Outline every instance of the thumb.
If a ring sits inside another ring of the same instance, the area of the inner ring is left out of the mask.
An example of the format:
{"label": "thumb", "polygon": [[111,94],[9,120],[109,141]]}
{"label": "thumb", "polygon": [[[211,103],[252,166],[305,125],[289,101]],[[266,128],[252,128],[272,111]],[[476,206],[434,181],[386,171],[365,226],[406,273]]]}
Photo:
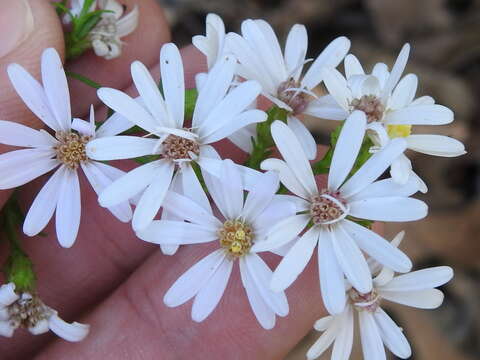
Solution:
{"label": "thumb", "polygon": [[[64,45],[62,28],[51,2],[46,0],[10,0],[2,2],[2,9],[0,13],[0,119],[21,123],[25,125],[39,128],[42,124],[25,105],[15,91],[7,75],[7,66],[14,62],[23,66],[37,79],[40,72],[40,57],[43,50],[48,47],[55,47],[62,55],[64,51]],[[10,191],[0,191],[0,208],[9,196]],[[0,144],[0,154],[13,149]]]}

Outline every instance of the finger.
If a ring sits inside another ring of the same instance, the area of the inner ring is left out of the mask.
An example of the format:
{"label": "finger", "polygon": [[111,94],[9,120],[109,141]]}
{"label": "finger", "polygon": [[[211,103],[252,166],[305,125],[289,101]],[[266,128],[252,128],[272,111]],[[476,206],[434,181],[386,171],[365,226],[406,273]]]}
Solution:
{"label": "finger", "polygon": [[[22,242],[34,263],[38,276],[38,290],[45,303],[58,310],[62,316],[73,317],[101,300],[124,280],[150,253],[159,248],[139,240],[131,229],[131,225],[120,223],[105,209],[99,206],[97,196],[82,174],[81,178],[82,206],[82,216],[79,233],[75,244],[71,249],[65,250],[60,248],[55,237],[55,227],[52,220],[50,225],[43,231],[49,235],[47,238],[39,236],[33,238],[23,237]],[[37,349],[52,338],[48,335],[32,337],[27,334],[18,334],[12,339],[0,339],[0,349],[1,353],[14,359],[27,358]],[[205,69],[198,66],[204,63],[200,55],[188,48],[182,51],[187,84],[192,84],[192,80],[196,72]],[[26,212],[50,174],[34,181],[23,189],[20,199]],[[112,165],[128,170],[138,165],[132,161],[112,163]]]}
{"label": "finger", "polygon": [[[126,14],[138,5],[139,15],[139,21],[138,26],[133,33],[122,39],[124,43],[121,56],[111,60],[106,60],[95,55],[93,51],[89,51],[80,57],[66,64],[66,69],[85,76],[104,86],[123,89],[131,85],[130,65],[135,59],[143,62],[148,68],[159,62],[159,52],[162,45],[170,40],[170,31],[163,12],[156,0],[124,0],[123,2],[127,7]],[[88,111],[90,104],[99,104],[95,89],[94,89],[77,80],[71,79],[70,86],[73,115],[83,117]]]}
{"label": "finger", "polygon": [[[53,7],[50,3],[44,0],[17,0],[2,2],[0,14],[0,119],[18,122],[29,126],[40,127],[41,123],[25,105],[15,91],[8,78],[6,69],[9,64],[14,62],[22,65],[34,76],[38,78],[41,52],[47,47],[56,47],[63,55],[63,39],[62,30]],[[0,191],[0,208],[9,196],[10,191]],[[0,153],[10,150],[8,146],[0,145]]]}
{"label": "finger", "polygon": [[[308,332],[316,319],[325,314],[320,297],[317,261],[312,261],[296,282],[287,291],[290,307],[290,314],[285,318],[277,318],[277,326],[271,331],[263,330],[257,322],[249,306],[246,295],[241,283],[237,263],[220,304],[203,323],[194,323],[190,317],[191,301],[177,308],[169,309],[163,303],[163,296],[170,285],[187,269],[212,250],[212,246],[200,246],[194,247],[184,247],[175,258],[162,256],[159,252],[153,255],[120,287],[84,321],[91,324],[91,334],[81,343],[72,345],[56,341],[41,354],[37,359],[61,358],[67,354],[73,359],[81,359],[99,357],[106,359],[128,359],[137,357],[138,349],[142,349],[142,357],[147,359],[160,357],[164,360],[177,359],[280,359]],[[274,257],[274,263],[278,262],[278,257]]]}

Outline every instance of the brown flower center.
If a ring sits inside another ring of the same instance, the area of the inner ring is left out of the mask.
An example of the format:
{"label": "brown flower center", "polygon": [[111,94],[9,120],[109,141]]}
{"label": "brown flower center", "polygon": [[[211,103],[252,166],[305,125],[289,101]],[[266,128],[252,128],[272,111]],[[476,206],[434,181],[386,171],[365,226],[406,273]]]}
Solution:
{"label": "brown flower center", "polygon": [[352,100],[351,104],[350,104],[353,110],[358,110],[362,111],[366,114],[368,123],[379,121],[382,119],[385,108],[381,101],[376,96],[372,95],[363,95],[360,99],[356,99]]}
{"label": "brown flower center", "polygon": [[348,292],[349,297],[352,304],[357,311],[364,311],[375,312],[379,307],[381,302],[381,298],[378,294],[374,288],[371,292],[366,294],[362,294],[352,287]]}
{"label": "brown flower center", "polygon": [[85,145],[91,140],[91,136],[81,135],[71,132],[57,132],[55,135],[59,142],[54,148],[55,152],[56,150],[57,159],[68,167],[72,169],[77,169],[80,163],[88,160],[85,149]]}
{"label": "brown flower center", "polygon": [[118,33],[117,25],[117,21],[113,15],[111,16],[104,16],[100,21],[91,31],[89,35],[91,41],[99,40],[105,43],[110,43],[117,42],[117,31]]}
{"label": "brown flower center", "polygon": [[184,138],[179,136],[173,135],[169,135],[166,139],[162,144],[163,151],[162,153],[165,158],[172,160],[180,160],[184,159],[191,160],[190,152],[196,155],[199,155],[200,148],[198,143],[196,141]]}
{"label": "brown flower center", "polygon": [[15,328],[21,327],[28,328],[34,327],[39,321],[46,319],[51,315],[51,310],[42,302],[38,296],[27,293],[22,293],[17,301],[8,306],[9,321],[11,326]]}
{"label": "brown flower center", "polygon": [[313,197],[311,201],[310,213],[311,213],[313,223],[318,224],[325,225],[334,223],[339,220],[345,217],[346,213],[346,202],[340,197],[338,192],[336,193],[331,192],[323,188],[319,195]]}
{"label": "brown flower center", "polygon": [[220,244],[232,257],[239,257],[244,255],[249,252],[250,249],[253,244],[253,231],[249,225],[240,220],[226,220],[223,226],[218,232]]}
{"label": "brown flower center", "polygon": [[298,90],[293,90],[301,88],[301,84],[292,78],[282,83],[281,83],[277,90],[277,97],[292,108],[292,114],[297,115],[303,113],[307,107],[311,99],[309,95],[303,92]]}

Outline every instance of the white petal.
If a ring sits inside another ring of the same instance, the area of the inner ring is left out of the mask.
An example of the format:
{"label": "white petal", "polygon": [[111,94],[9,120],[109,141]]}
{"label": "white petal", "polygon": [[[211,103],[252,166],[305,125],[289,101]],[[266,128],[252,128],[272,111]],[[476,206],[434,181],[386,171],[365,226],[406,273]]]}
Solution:
{"label": "white petal", "polygon": [[361,191],[381,175],[390,165],[406,148],[406,143],[403,139],[397,138],[390,141],[388,145],[378,152],[372,155],[368,161],[349,179],[345,183],[340,189],[343,197],[347,198]]}
{"label": "white petal", "polygon": [[255,138],[256,134],[256,123],[245,126],[228,137],[228,139],[243,151],[247,153],[251,153],[253,149],[252,138]]}
{"label": "white petal", "polygon": [[388,221],[401,222],[418,220],[424,218],[428,212],[428,207],[424,202],[413,198],[395,197],[370,198],[356,201],[349,203],[350,209],[349,214],[357,218],[366,219],[377,221]]}
{"label": "white petal", "polygon": [[[260,94],[261,88],[258,82],[254,81],[247,81],[242,83],[229,92],[211,111],[201,124],[198,133],[202,142],[209,142],[207,139],[216,132],[218,131],[222,132],[222,127],[228,126],[230,122],[234,121],[235,117],[247,108],[258,96]],[[223,131],[225,137],[239,129],[234,127],[232,131],[233,132]],[[255,115],[255,120],[265,121],[266,117],[266,113],[260,120]],[[219,135],[211,137],[214,139],[222,138]],[[250,122],[246,122],[247,126]]]}
{"label": "white petal", "polygon": [[353,310],[351,306],[348,306],[345,310],[345,312],[342,316],[342,323],[340,326],[340,331],[335,340],[334,346],[332,352],[331,360],[349,360],[352,349],[353,341],[353,327],[354,323],[353,314]]}
{"label": "white petal", "polygon": [[335,241],[330,231],[322,229],[319,236],[318,255],[319,272],[320,280],[320,285],[322,297],[325,307],[329,313],[333,315],[342,313],[344,311],[346,302],[345,283],[343,272],[337,260],[333,247],[332,241]]}
{"label": "white petal", "polygon": [[[250,125],[259,123],[265,121],[267,118],[267,114],[263,111],[254,109],[252,110],[248,110],[241,113],[233,118],[224,117],[225,123],[220,122],[215,126],[219,127],[214,132],[207,136],[202,138],[202,143],[209,144],[223,139],[230,136],[235,133],[238,133],[238,131]],[[247,135],[248,139],[247,139],[251,147],[252,142],[250,137]]]}
{"label": "white petal", "polygon": [[221,203],[216,203],[223,215],[228,219],[235,219],[242,214],[244,193],[241,178],[234,164],[231,160],[224,160],[223,162],[219,180],[219,193],[222,199]]}
{"label": "white petal", "polygon": [[393,161],[390,168],[390,174],[395,182],[400,185],[404,185],[411,179],[412,167],[411,161],[404,155],[406,154],[401,154],[398,158]]}
{"label": "white petal", "polygon": [[326,68],[322,70],[321,77],[322,75],[324,83],[329,93],[336,101],[340,107],[349,112],[349,108],[352,97],[351,91],[349,90],[346,79],[343,76],[338,70],[331,68]]}
{"label": "white petal", "polygon": [[418,79],[416,75],[412,74],[408,74],[400,81],[393,92],[391,97],[389,101],[388,107],[392,109],[400,109],[410,105],[413,100],[414,99],[418,84]]}
{"label": "white petal", "polygon": [[162,245],[163,244],[171,245],[170,244],[178,245],[189,244],[196,244],[210,242],[218,239],[217,228],[208,226],[189,223],[181,221],[165,220],[154,220],[145,228],[136,231],[137,236],[144,241]]}
{"label": "white petal", "polygon": [[251,249],[252,252],[270,251],[280,247],[293,240],[299,233],[303,231],[305,227],[310,220],[310,215],[294,215],[283,220],[277,223],[269,232],[265,241],[259,242],[253,245]]}
{"label": "white petal", "polygon": [[69,324],[64,321],[55,314],[50,317],[48,321],[50,330],[60,337],[67,341],[76,342],[81,341],[88,335],[90,326],[85,324],[81,324],[76,322]]}
{"label": "white petal", "polygon": [[243,209],[242,216],[251,223],[264,211],[267,206],[269,206],[275,194],[278,189],[279,185],[278,175],[273,172],[267,172],[261,176],[259,181],[256,187],[249,192],[244,204]]}
{"label": "white petal", "polygon": [[12,337],[15,330],[10,324],[10,321],[0,321],[0,336],[9,337],[9,338]]}
{"label": "white petal", "polygon": [[133,197],[148,186],[153,180],[162,161],[158,161],[151,162],[136,168],[113,182],[99,195],[99,202],[101,206],[108,207],[116,205]]}
{"label": "white petal", "polygon": [[0,174],[3,174],[0,178],[0,189],[7,189],[17,187],[23,185],[55,168],[59,163],[57,159],[51,159],[53,153],[49,150],[29,149],[22,149],[5,153],[0,155]]}
{"label": "white petal", "polygon": [[327,330],[332,324],[334,320],[339,318],[331,315],[327,315],[329,316],[326,316],[317,320],[314,324],[314,328],[316,331],[320,331],[322,332]]}
{"label": "white petal", "polygon": [[182,188],[182,193],[188,197],[193,200],[210,214],[212,213],[210,203],[205,191],[202,187],[198,178],[190,164],[185,164],[177,173],[179,174]]}
{"label": "white petal", "polygon": [[390,74],[388,70],[388,66],[386,64],[382,63],[376,63],[373,68],[372,73],[379,81],[381,87],[383,88],[385,85],[388,78]]}
{"label": "white petal", "polygon": [[96,160],[113,160],[133,158],[153,154],[153,151],[158,142],[158,139],[151,139],[134,136],[113,136],[96,139],[91,141],[86,145],[86,153],[89,158]]}
{"label": "white petal", "polygon": [[136,4],[133,9],[129,13],[122,17],[117,21],[117,36],[121,38],[130,34],[136,29],[138,25],[140,12],[138,7]]}
{"label": "white petal", "polygon": [[409,106],[405,108],[389,112],[385,117],[386,123],[390,125],[400,125],[404,124],[411,125],[442,125],[451,123],[453,121],[454,117],[453,111],[444,106],[435,104],[433,105],[421,105]]}
{"label": "white petal", "polygon": [[188,270],[180,277],[175,282],[168,290],[163,299],[165,304],[170,307],[175,307],[184,303],[197,294],[213,275],[224,260],[225,258],[225,252],[222,248],[213,252],[199,261]]}
{"label": "white petal", "polygon": [[387,291],[381,290],[380,293],[383,298],[390,301],[404,305],[417,308],[424,309],[435,309],[439,307],[442,303],[444,298],[444,294],[440,290],[436,289],[424,289],[426,290],[410,291],[405,292],[403,291]]}
{"label": "white petal", "polygon": [[428,96],[422,96],[412,101],[411,105],[413,106],[422,105],[431,105],[435,104],[435,100],[432,97]]}
{"label": "white petal", "polygon": [[[112,171],[105,171],[104,172],[105,168],[114,168],[109,165],[93,161],[91,162],[81,164],[83,170],[89,182],[96,193],[98,195],[108,186],[112,183],[114,179],[110,178],[108,174]],[[108,208],[112,213],[116,217],[123,222],[129,222],[132,218],[132,210],[130,204],[126,201],[115,206],[109,207]]]}
{"label": "white petal", "polygon": [[29,332],[34,335],[38,335],[43,334],[49,331],[49,323],[46,319],[42,319],[35,324],[35,326],[31,327],[28,328]]}
{"label": "white petal", "polygon": [[12,122],[0,120],[0,143],[13,146],[32,147],[51,147],[55,145],[55,143],[51,138],[44,135],[44,133],[26,126]]}
{"label": "white petal", "polygon": [[80,223],[81,207],[80,186],[77,172],[67,169],[62,176],[63,178],[58,190],[59,192],[56,213],[56,231],[58,240],[60,245],[65,248],[68,248],[72,246],[76,239]]}
{"label": "white petal", "polygon": [[352,285],[356,289],[361,293],[369,293],[372,289],[372,280],[370,271],[364,256],[355,242],[347,232],[343,228],[343,224],[337,226],[331,233],[331,239],[337,260],[345,275]]}
{"label": "white petal", "polygon": [[453,275],[453,269],[447,266],[439,266],[420,270],[401,275],[396,277],[390,282],[381,288],[382,291],[401,291],[405,292],[410,291],[415,291],[438,287],[446,283],[452,279]]}
{"label": "white petal", "polygon": [[364,112],[360,111],[354,111],[345,121],[340,134],[338,138],[332,158],[328,179],[328,188],[333,191],[336,191],[342,184],[350,172],[354,164],[363,141],[365,133],[367,120]]}
{"label": "white petal", "polygon": [[366,228],[351,221],[347,220],[341,225],[349,234],[363,251],[365,252],[380,263],[398,272],[408,272],[412,267],[412,263],[408,257],[403,252],[376,233]]}
{"label": "white petal", "polygon": [[161,206],[172,181],[174,169],[174,164],[168,161],[160,160],[157,168],[151,182],[144,191],[135,209],[132,220],[132,228],[136,231],[143,229],[149,225],[158,212]]}
{"label": "white petal", "polygon": [[410,46],[407,42],[402,48],[398,56],[394,65],[393,66],[389,76],[383,88],[382,93],[382,98],[384,103],[387,98],[391,92],[397,84],[406,66],[408,59],[410,50]]}
{"label": "white petal", "polygon": [[379,329],[380,334],[385,345],[392,353],[399,357],[403,359],[410,357],[412,352],[410,345],[408,341],[404,335],[402,329],[396,325],[396,324],[381,308],[378,311],[374,313],[374,317]]}
{"label": "white petal", "polygon": [[334,98],[330,95],[325,95],[311,101],[308,105],[302,114],[308,115],[319,118],[333,120],[345,120],[350,113],[340,106]]}
{"label": "white petal", "polygon": [[270,284],[272,277],[272,271],[262,259],[256,253],[251,253],[244,257],[247,270],[250,274],[250,278],[254,281],[254,284],[265,302],[276,314],[283,317],[288,315],[289,309],[288,301],[284,292],[274,292],[270,290]]}
{"label": "white petal", "polygon": [[438,135],[411,135],[406,137],[407,145],[409,149],[423,153],[436,156],[453,157],[462,155],[466,153],[464,145],[459,141],[450,137],[446,136]]}
{"label": "white petal", "polygon": [[379,330],[377,325],[374,319],[373,314],[367,311],[360,311],[358,314],[359,318],[359,322],[361,339],[363,354],[364,359],[373,360],[386,360],[386,356],[385,351]]}
{"label": "white petal", "polygon": [[124,131],[128,130],[135,125],[124,116],[116,112],[102,123],[96,132],[96,138],[114,136],[124,132]]}
{"label": "white petal", "polygon": [[177,127],[175,122],[167,111],[165,103],[157,84],[153,79],[148,69],[140,61],[136,61],[131,64],[131,74],[136,88],[139,93],[143,103],[159,125],[171,127]]}
{"label": "white petal", "polygon": [[365,73],[363,68],[361,64],[357,58],[353,54],[349,54],[345,57],[344,61],[345,73],[347,79],[354,75],[364,75]]}
{"label": "white petal", "polygon": [[4,307],[10,305],[20,297],[15,293],[15,284],[13,283],[8,283],[1,286],[0,287],[0,305]]}
{"label": "white petal", "polygon": [[41,66],[42,80],[46,96],[50,105],[50,108],[56,118],[61,130],[65,131],[69,131],[72,118],[70,104],[70,96],[66,76],[59,56],[57,52],[54,48],[48,48],[42,53]]}
{"label": "white petal", "polygon": [[292,171],[284,161],[279,159],[272,158],[264,160],[261,164],[261,169],[267,171],[274,171],[278,172],[280,180],[287,188],[289,190],[293,193],[305,199],[310,198],[310,195],[299,181],[295,176]]}
{"label": "white petal", "polygon": [[26,216],[23,226],[23,232],[29,236],[34,236],[43,230],[50,220],[56,208],[60,193],[61,186],[67,171],[69,171],[65,166],[61,166],[50,178],[45,184],[35,198]]}
{"label": "white petal", "polygon": [[197,128],[204,122],[213,109],[223,98],[232,84],[234,74],[234,70],[237,62],[235,56],[227,55],[220,58],[214,66],[209,72],[205,81],[199,92],[192,120],[192,127]]}
{"label": "white petal", "polygon": [[336,339],[339,335],[340,331],[341,318],[337,316],[333,318],[329,326],[326,330],[309,349],[306,355],[308,360],[312,360],[317,358],[323,354],[330,346]]}
{"label": "white petal", "polygon": [[297,138],[287,125],[277,120],[271,125],[271,133],[279,151],[287,164],[298,180],[303,186],[307,193],[312,196],[317,193],[317,187],[310,164]]}
{"label": "white petal", "polygon": [[315,247],[317,244],[320,231],[317,227],[313,227],[300,237],[300,238],[293,246],[277,267],[274,272],[271,283],[271,289],[277,292],[282,291],[289,287],[297,278],[301,274],[311,258]]}
{"label": "white petal", "polygon": [[305,58],[308,46],[308,37],[305,25],[295,24],[290,30],[286,41],[285,50],[285,63],[288,75],[292,77],[297,81],[302,71],[303,65]]}
{"label": "white petal", "polygon": [[110,88],[101,88],[96,91],[98,96],[106,105],[125,117],[130,121],[150,133],[155,133],[156,127],[160,125],[152,116],[139,102],[128,95],[118,90]]}
{"label": "white petal", "polygon": [[239,261],[240,271],[242,283],[245,290],[252,310],[257,320],[264,329],[272,329],[275,325],[275,313],[268,305],[263,298],[249,272],[247,266],[245,257],[241,257]]}
{"label": "white petal", "polygon": [[349,201],[355,201],[372,198],[391,197],[391,196],[408,197],[414,194],[419,191],[418,182],[411,177],[409,177],[406,184],[400,184],[391,178],[386,179],[373,182],[361,191],[354,195],[349,198]]}
{"label": "white petal", "polygon": [[234,262],[225,257],[222,262],[213,274],[203,286],[196,295],[193,303],[191,315],[193,320],[197,322],[201,322],[207,318],[215,308],[219,302],[226,288],[230,277]]}
{"label": "white petal", "polygon": [[321,70],[324,68],[336,68],[344,58],[348,52],[350,47],[350,40],[347,38],[342,36],[335,39],[327,45],[327,47],[322,51],[309,68],[302,80],[302,85],[308,89],[312,89],[325,79]]}
{"label": "white petal", "polygon": [[17,93],[32,112],[49,127],[54,130],[57,131],[62,129],[58,123],[52,111],[44,90],[38,81],[34,78],[21,66],[17,64],[10,64],[7,68],[7,72],[10,80]]}
{"label": "white petal", "polygon": [[172,43],[168,43],[162,46],[160,54],[160,62],[162,82],[163,90],[167,107],[175,122],[177,127],[183,127],[184,118],[185,88],[183,65],[180,53],[177,47]]}
{"label": "white petal", "polygon": [[305,125],[299,120],[295,117],[289,116],[287,122],[287,124],[292,131],[294,132],[302,147],[308,160],[315,160],[317,153],[317,145],[315,140],[313,136]]}
{"label": "white petal", "polygon": [[[257,239],[263,241],[266,236],[274,225],[280,221],[297,213],[298,211],[298,204],[291,198],[300,199],[289,195],[275,195],[266,208],[250,222],[254,226]],[[276,250],[275,253],[279,254]],[[287,246],[286,248],[291,248]]]}

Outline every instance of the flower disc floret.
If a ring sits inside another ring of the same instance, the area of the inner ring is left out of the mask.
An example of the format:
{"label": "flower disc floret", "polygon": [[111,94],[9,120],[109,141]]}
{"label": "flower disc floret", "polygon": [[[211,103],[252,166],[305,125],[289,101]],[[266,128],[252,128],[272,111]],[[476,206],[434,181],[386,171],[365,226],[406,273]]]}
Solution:
{"label": "flower disc floret", "polygon": [[196,141],[184,138],[179,136],[173,135],[169,135],[163,143],[163,156],[168,159],[172,160],[176,160],[191,159],[191,153],[192,153],[198,156],[200,151],[199,145]]}
{"label": "flower disc floret", "polygon": [[345,218],[347,214],[347,208],[346,203],[340,196],[338,192],[330,192],[324,189],[319,195],[313,197],[311,201],[311,206],[310,211],[312,218],[313,223],[316,224],[325,225],[332,224]]}
{"label": "flower disc floret", "polygon": [[251,226],[240,220],[226,220],[223,226],[218,232],[220,244],[226,250],[230,256],[235,257],[240,257],[248,253],[250,249],[253,244],[253,232]]}
{"label": "flower disc floret", "polygon": [[371,292],[364,294],[359,293],[356,289],[352,288],[348,292],[350,300],[354,308],[358,311],[367,311],[373,313],[377,311],[380,306],[381,302],[381,298],[376,290],[374,288]]}
{"label": "flower disc floret", "polygon": [[374,95],[364,95],[359,99],[353,99],[351,102],[352,111],[354,110],[358,110],[362,111],[366,114],[368,123],[379,121],[381,121],[385,110],[385,106],[384,106],[379,98]]}
{"label": "flower disc floret", "polygon": [[80,163],[88,160],[85,149],[85,145],[91,140],[91,136],[82,135],[72,132],[57,132],[56,136],[58,143],[54,148],[58,160],[71,169],[75,170],[79,167]]}
{"label": "flower disc floret", "polygon": [[10,326],[15,329],[19,327],[28,328],[34,328],[40,321],[48,319],[52,313],[50,309],[42,302],[38,296],[25,292],[20,295],[20,297],[7,308],[9,316]]}
{"label": "flower disc floret", "polygon": [[280,84],[277,91],[277,95],[280,100],[292,108],[292,115],[297,115],[303,113],[307,107],[311,99],[309,95],[299,89],[303,86],[292,78]]}

